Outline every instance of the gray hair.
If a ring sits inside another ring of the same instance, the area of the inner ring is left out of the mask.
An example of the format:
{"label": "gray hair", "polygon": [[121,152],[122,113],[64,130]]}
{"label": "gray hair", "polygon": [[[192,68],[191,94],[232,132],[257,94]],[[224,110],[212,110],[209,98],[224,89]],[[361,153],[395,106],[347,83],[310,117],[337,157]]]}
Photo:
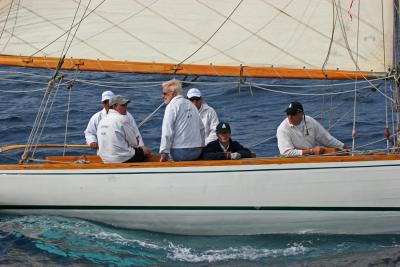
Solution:
{"label": "gray hair", "polygon": [[168,88],[168,90],[172,92],[176,92],[178,96],[182,94],[182,84],[179,80],[175,79],[174,79],[167,81],[163,83],[162,84],[163,89]]}

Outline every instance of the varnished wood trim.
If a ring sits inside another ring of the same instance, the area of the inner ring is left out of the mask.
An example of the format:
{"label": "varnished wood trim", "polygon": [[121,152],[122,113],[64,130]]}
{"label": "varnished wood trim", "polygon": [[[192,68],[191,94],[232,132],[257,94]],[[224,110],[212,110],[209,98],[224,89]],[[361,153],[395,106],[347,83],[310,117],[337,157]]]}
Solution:
{"label": "varnished wood trim", "polygon": [[100,163],[86,164],[35,164],[13,165],[0,165],[0,170],[51,170],[56,169],[60,170],[73,169],[103,169],[132,168],[133,170],[139,168],[149,168],[172,167],[196,167],[219,166],[258,165],[281,164],[317,163],[344,162],[382,161],[385,160],[391,161],[395,160],[400,161],[400,154],[391,154],[389,155],[373,155],[351,156],[331,156],[292,158],[255,158],[236,160],[195,161],[173,162],[153,162],[131,163],[105,164]]}
{"label": "varnished wood trim", "polygon": [[[308,69],[279,68],[263,66],[262,67],[246,66],[226,66],[204,65],[180,65],[161,63],[152,63],[134,62],[114,61],[100,60],[78,59],[69,58],[65,60],[62,69],[73,70],[78,69],[84,71],[130,72],[141,73],[164,74],[191,75],[219,76],[244,77],[273,78],[288,78],[311,79],[335,79],[340,80],[363,79],[365,78],[370,79],[381,77],[385,73],[373,72],[363,72],[332,70]],[[39,68],[56,68],[59,60],[58,58],[44,57],[34,57],[12,56],[0,55],[0,64],[3,65]]]}
{"label": "varnished wood trim", "polygon": [[11,209],[14,210],[154,210],[173,211],[177,210],[184,211],[206,211],[210,210],[217,211],[253,211],[315,211],[355,211],[378,212],[385,212],[400,211],[400,207],[369,207],[339,206],[332,207],[314,206],[261,206],[257,207],[249,206],[133,206],[127,205],[123,206],[119,205],[107,205],[109,206],[101,205],[0,205],[0,209],[5,210]]}

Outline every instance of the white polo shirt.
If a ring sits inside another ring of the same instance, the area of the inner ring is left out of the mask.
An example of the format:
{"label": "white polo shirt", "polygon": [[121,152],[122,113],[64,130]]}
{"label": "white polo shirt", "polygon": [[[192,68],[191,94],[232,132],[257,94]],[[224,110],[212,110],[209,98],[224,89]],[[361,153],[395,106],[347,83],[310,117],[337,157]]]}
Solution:
{"label": "white polo shirt", "polygon": [[317,146],[333,147],[338,148],[343,148],[344,144],[332,136],[330,134],[321,124],[311,117],[306,115],[305,117],[306,123],[304,123],[304,120],[297,126],[290,124],[288,118],[287,118],[281,123],[277,129],[276,138],[277,136],[278,147],[281,155],[288,157],[302,156],[302,149],[310,149]]}

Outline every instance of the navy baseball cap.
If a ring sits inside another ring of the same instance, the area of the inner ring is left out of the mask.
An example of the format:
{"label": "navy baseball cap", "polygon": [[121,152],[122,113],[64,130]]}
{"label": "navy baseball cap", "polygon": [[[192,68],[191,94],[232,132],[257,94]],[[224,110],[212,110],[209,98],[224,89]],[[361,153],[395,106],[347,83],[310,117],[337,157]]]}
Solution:
{"label": "navy baseball cap", "polygon": [[285,110],[287,115],[295,115],[300,112],[304,112],[304,111],[303,107],[301,103],[294,101],[296,102],[291,102],[286,110]]}

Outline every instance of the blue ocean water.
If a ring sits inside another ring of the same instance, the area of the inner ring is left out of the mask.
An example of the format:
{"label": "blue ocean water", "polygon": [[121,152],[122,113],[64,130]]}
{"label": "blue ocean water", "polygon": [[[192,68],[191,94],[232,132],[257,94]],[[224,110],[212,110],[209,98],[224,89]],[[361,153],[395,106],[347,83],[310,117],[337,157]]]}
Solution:
{"label": "blue ocean water", "polygon": [[[97,223],[77,219],[52,216],[20,216],[0,215],[0,265],[61,265],[90,266],[94,265],[115,266],[268,266],[324,265],[326,260],[338,266],[349,257],[356,263],[372,263],[395,253],[400,243],[400,235],[367,235],[363,236],[341,235],[311,235],[307,234],[289,235],[225,236],[216,237],[184,236],[119,229]],[[352,145],[353,118],[356,118],[356,149],[386,149],[386,142],[384,138],[387,117],[391,122],[393,114],[385,107],[391,86],[383,81],[366,82],[330,81],[308,80],[250,79],[240,84],[238,78],[206,77],[178,77],[185,80],[185,92],[192,87],[200,88],[208,104],[215,108],[221,120],[231,123],[233,138],[249,148],[259,156],[276,156],[278,152],[274,136],[277,127],[285,116],[284,111],[289,102],[296,100],[303,103],[306,113],[320,120],[333,135],[347,144]],[[90,116],[101,109],[100,96],[105,89],[130,98],[129,110],[134,116],[138,124],[161,104],[161,83],[173,76],[153,75],[97,73],[78,73],[65,71],[59,86],[55,87],[57,97],[51,105],[52,109],[39,143],[63,143],[66,131],[68,144],[81,144],[85,142],[83,133]],[[47,70],[0,67],[1,110],[0,115],[0,146],[15,144],[24,144],[27,140],[45,89],[53,71]],[[163,107],[140,129],[146,145],[157,151],[159,145],[163,112]],[[17,163],[22,151],[11,151],[6,153],[0,153],[0,164]],[[40,158],[49,154],[60,155],[62,150],[38,150],[34,157]],[[96,154],[93,150],[73,150],[66,153],[75,155]],[[68,90],[66,85],[72,83],[72,89]],[[357,102],[354,114],[354,98]]]}

